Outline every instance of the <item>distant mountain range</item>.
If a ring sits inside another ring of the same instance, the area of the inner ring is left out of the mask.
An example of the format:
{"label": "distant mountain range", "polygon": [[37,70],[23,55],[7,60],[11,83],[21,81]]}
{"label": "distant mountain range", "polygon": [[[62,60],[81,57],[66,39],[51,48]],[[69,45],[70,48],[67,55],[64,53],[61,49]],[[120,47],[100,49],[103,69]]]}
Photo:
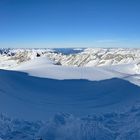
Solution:
{"label": "distant mountain range", "polygon": [[83,49],[85,48],[79,49],[71,49],[62,48],[58,49],[0,49],[0,68],[5,68],[12,67],[22,62],[27,61],[34,58],[42,56],[45,56],[51,60],[55,61],[58,65],[72,66],[76,66],[80,67],[87,66],[91,67],[94,66],[106,66],[124,64],[138,64],[139,66],[140,58],[140,49],[119,49],[121,48],[115,49],[95,48],[91,48]]}

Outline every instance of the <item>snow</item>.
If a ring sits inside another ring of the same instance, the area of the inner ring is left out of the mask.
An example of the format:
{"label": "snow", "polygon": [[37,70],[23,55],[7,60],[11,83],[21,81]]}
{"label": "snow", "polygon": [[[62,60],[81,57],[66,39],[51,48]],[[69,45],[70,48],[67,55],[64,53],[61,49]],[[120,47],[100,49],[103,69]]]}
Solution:
{"label": "snow", "polygon": [[95,139],[100,140],[139,140],[140,136],[140,123],[139,119],[140,115],[140,108],[139,104],[135,104],[135,105],[131,107],[131,108],[124,112],[116,113],[114,112],[97,115],[93,115],[82,117],[77,117],[71,114],[67,114],[61,113],[56,114],[50,119],[45,122],[41,121],[26,121],[18,119],[11,119],[2,114],[0,117],[0,124],[3,128],[4,129],[0,129],[0,135],[3,140],[41,140],[39,139],[48,140],[68,140],[66,139],[73,140],[91,140]]}
{"label": "snow", "polygon": [[[1,60],[3,56],[4,57],[5,57],[9,60],[15,60],[15,64],[18,59],[18,62],[25,61],[36,58],[38,53],[40,56],[44,56],[47,57],[52,60],[62,65],[69,66],[78,66],[82,67],[89,66],[87,67],[98,66],[108,66],[113,65],[128,64],[135,63],[135,64],[139,63],[140,59],[140,49],[122,49],[118,48],[114,49],[96,48],[89,48],[87,49],[83,49],[79,50],[75,49],[14,49],[0,50],[1,56]],[[0,65],[2,69],[3,67],[1,66],[1,62]],[[66,55],[65,53],[66,51]]]}
{"label": "snow", "polygon": [[[78,79],[97,80],[101,80],[108,79],[116,77],[117,78],[121,78],[129,81],[137,85],[140,85],[139,80],[140,69],[139,65],[140,57],[140,49],[107,49],[95,48],[93,49],[90,48],[86,49],[81,49],[82,52],[72,54],[68,54],[66,55],[62,53],[57,52],[56,53],[57,49],[16,49],[1,50],[0,63],[0,68],[3,69],[11,70],[15,70],[28,73],[29,75],[33,76],[63,80],[64,79]],[[76,50],[74,49],[69,50],[67,51],[73,52]],[[67,50],[65,49],[64,49],[65,52]],[[37,56],[39,53],[39,57]]]}
{"label": "snow", "polygon": [[44,78],[57,79],[61,80],[68,79],[84,79],[92,81],[96,81],[114,78],[119,78],[130,81],[131,82],[137,85],[140,85],[140,84],[138,81],[139,77],[139,73],[137,69],[137,65],[133,64],[125,64],[112,66],[96,67],[75,67],[71,66],[67,67],[67,66],[56,65],[56,63],[52,61],[45,57],[40,57],[20,64],[12,69],[13,70],[19,71],[27,73],[31,76],[39,77]]}
{"label": "snow", "polygon": [[14,68],[14,70],[19,71],[25,72],[32,76],[40,77],[45,78],[57,79],[61,80],[66,79],[80,79],[97,80],[101,80],[111,78],[115,77],[114,76],[114,74],[103,69],[99,68],[88,68],[70,67],[55,65],[54,64],[51,60],[50,62],[46,57],[41,57],[30,61],[23,63],[20,65]]}
{"label": "snow", "polygon": [[140,87],[137,86],[127,81],[120,79],[115,78],[111,79],[98,81],[78,80],[60,80],[44,78],[30,76],[26,73],[14,71],[0,70],[0,97],[1,95],[0,102],[1,106],[0,107],[0,111],[9,116],[21,118],[29,120],[43,120],[53,115],[57,112],[64,112],[73,114],[79,116],[83,116],[89,114],[97,113],[101,113],[114,110],[119,111],[124,110],[133,104],[140,99]]}
{"label": "snow", "polygon": [[69,66],[78,66],[82,67],[87,66],[89,67],[94,66],[105,66],[116,65],[125,64],[136,63],[140,61],[140,49],[118,49],[120,48],[115,49],[111,49],[95,48],[87,48],[89,49],[85,49],[81,52],[74,55],[65,55],[60,53],[56,54],[47,55],[50,59],[54,60],[62,65]]}
{"label": "snow", "polygon": [[139,140],[140,138],[140,83],[140,66],[139,68],[140,53],[140,49],[104,49],[98,48],[94,49],[88,48],[90,49],[81,49],[79,53],[70,54],[64,55],[66,54],[59,53],[54,50],[44,49],[24,49],[2,50],[0,57],[0,114],[0,139],[5,140],[38,140],[42,138],[44,140],[91,140],[95,139],[100,140],[126,140],[130,139]]}

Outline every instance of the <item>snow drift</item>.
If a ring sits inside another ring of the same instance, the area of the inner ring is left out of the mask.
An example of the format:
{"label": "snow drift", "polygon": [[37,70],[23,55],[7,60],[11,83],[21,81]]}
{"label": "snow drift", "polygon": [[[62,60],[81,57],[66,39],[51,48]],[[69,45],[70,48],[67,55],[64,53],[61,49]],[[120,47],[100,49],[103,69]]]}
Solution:
{"label": "snow drift", "polygon": [[60,113],[55,115],[50,119],[45,122],[41,121],[26,121],[18,119],[12,119],[7,117],[3,115],[0,115],[0,137],[4,140],[41,140],[39,139],[46,140],[95,140],[93,139],[102,140],[139,140],[140,136],[140,105],[138,103],[131,107],[131,108],[124,112],[118,113],[113,112],[97,115],[93,115],[82,117],[80,117],[80,118],[70,114],[64,114]]}
{"label": "snow drift", "polygon": [[117,111],[122,111],[124,110],[136,102],[140,100],[140,87],[132,84],[127,81],[120,79],[115,78],[101,81],[74,80],[58,80],[43,78],[34,77],[22,72],[2,70],[0,70],[0,111],[10,116],[15,117],[32,120],[42,120],[53,115],[58,112],[70,113],[79,116],[83,116],[89,114],[94,114],[101,113],[114,110]]}

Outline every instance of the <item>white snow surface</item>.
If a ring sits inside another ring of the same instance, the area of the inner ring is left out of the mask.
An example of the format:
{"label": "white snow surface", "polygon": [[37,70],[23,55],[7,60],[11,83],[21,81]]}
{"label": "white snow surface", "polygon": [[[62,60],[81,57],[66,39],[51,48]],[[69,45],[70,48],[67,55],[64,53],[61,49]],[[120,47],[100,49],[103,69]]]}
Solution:
{"label": "white snow surface", "polygon": [[70,67],[59,65],[55,65],[55,63],[47,58],[45,57],[39,57],[20,64],[12,69],[13,70],[24,72],[28,73],[29,75],[44,78],[57,79],[61,80],[68,79],[84,79],[93,81],[97,81],[102,80],[114,78],[121,78],[129,81],[137,85],[140,85],[139,80],[140,78],[139,73],[137,70],[138,68],[136,64],[126,64],[111,66],[93,67],[80,67],[68,66]]}
{"label": "white snow surface", "polygon": [[[96,80],[100,80],[109,79],[114,77],[121,78],[125,79],[137,85],[140,85],[139,78],[140,80],[140,68],[139,64],[140,60],[140,49],[113,49],[90,48],[86,49],[83,49],[83,51],[79,53],[75,54],[68,54],[66,55],[59,52],[59,53],[52,49],[22,49],[2,50],[0,57],[0,69],[15,70],[25,72],[26,72],[30,75],[40,77],[56,79],[61,79],[59,80],[68,79],[79,79]],[[36,56],[39,55],[39,57]],[[75,50],[74,48],[73,51]]]}
{"label": "white snow surface", "polygon": [[[21,64],[13,69],[14,70],[25,72],[32,76],[35,76],[45,78],[57,79],[61,80],[68,79],[79,79],[96,80],[100,80],[112,78],[114,77],[114,73],[109,71],[102,68],[98,68],[80,67],[74,67],[70,66],[70,67],[58,65],[54,65],[54,63],[48,60],[49,59],[45,57],[41,57]],[[119,73],[118,75],[120,75]]]}

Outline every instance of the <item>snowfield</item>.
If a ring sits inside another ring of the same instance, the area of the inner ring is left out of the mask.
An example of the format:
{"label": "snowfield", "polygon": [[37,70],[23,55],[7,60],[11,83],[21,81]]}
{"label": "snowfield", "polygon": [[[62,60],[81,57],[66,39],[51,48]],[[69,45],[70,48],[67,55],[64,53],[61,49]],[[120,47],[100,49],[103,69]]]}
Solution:
{"label": "snowfield", "polygon": [[61,80],[68,79],[84,79],[92,81],[96,81],[114,78],[119,78],[130,81],[131,82],[137,85],[140,85],[139,81],[140,77],[140,76],[137,65],[135,64],[126,64],[111,66],[93,67],[75,67],[71,66],[67,67],[67,66],[56,65],[56,63],[52,61],[48,60],[48,58],[44,57],[39,57],[41,58],[36,58],[32,60],[30,60],[21,64],[20,64],[12,69],[11,70],[19,71],[27,73],[32,76],[44,78],[57,79]]}
{"label": "snowfield", "polygon": [[0,121],[0,139],[5,140],[95,140],[93,139],[102,140],[139,140],[140,138],[140,91],[140,49],[101,49],[97,48],[93,49],[89,48],[89,49],[14,49],[0,49],[0,114],[1,112]]}
{"label": "snowfield", "polygon": [[93,49],[89,48],[90,49],[81,49],[77,50],[73,49],[5,49],[7,50],[3,49],[0,51],[1,52],[0,59],[0,68],[2,69],[11,70],[15,70],[19,71],[26,72],[30,75],[44,78],[59,79],[85,79],[94,81],[97,80],[101,80],[113,78],[121,78],[129,81],[137,85],[140,85],[139,78],[140,80],[140,49],[101,49],[97,48]]}

